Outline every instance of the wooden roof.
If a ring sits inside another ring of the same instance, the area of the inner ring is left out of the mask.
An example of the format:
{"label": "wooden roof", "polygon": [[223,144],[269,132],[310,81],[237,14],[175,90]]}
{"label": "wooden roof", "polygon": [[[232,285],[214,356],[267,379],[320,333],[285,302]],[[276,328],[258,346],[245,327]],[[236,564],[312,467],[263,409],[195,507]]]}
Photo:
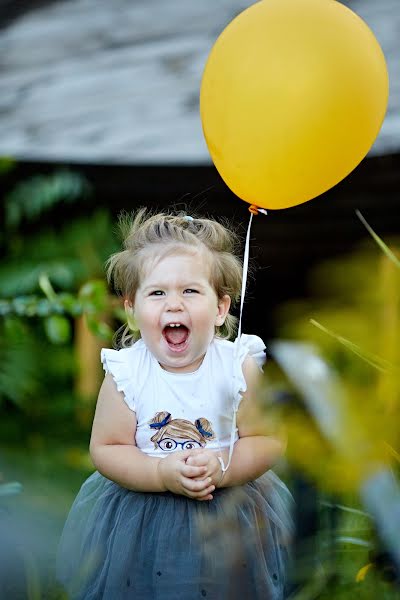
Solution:
{"label": "wooden roof", "polygon": [[[0,92],[0,154],[10,154],[24,160],[74,161],[92,163],[137,164],[209,164],[210,160],[203,138],[198,110],[198,95],[202,71],[211,46],[221,31],[235,15],[252,3],[246,0],[157,0],[59,0],[51,2],[2,2],[0,37],[1,67]],[[391,83],[389,110],[381,132],[372,150],[372,154],[389,154],[400,150],[400,56],[397,32],[400,27],[400,2],[396,0],[355,0],[346,3],[366,20],[381,43],[387,59]]]}

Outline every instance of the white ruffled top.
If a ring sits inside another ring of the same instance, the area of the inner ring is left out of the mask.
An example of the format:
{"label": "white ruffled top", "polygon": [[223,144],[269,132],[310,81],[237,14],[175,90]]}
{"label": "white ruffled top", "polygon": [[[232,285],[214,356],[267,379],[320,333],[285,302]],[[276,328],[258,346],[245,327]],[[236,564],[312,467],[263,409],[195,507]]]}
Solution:
{"label": "white ruffled top", "polygon": [[[210,345],[199,369],[190,373],[171,373],[163,369],[141,339],[130,347],[119,350],[102,349],[101,358],[105,372],[111,374],[128,407],[136,413],[137,425],[135,440],[137,446],[148,455],[165,458],[171,451],[201,447],[216,449],[229,447],[234,412],[238,409],[246,385],[242,368],[243,362],[248,355],[253,356],[261,370],[265,360],[265,346],[262,340],[256,336],[243,334],[235,343],[215,337]],[[234,440],[238,439],[237,429]]]}

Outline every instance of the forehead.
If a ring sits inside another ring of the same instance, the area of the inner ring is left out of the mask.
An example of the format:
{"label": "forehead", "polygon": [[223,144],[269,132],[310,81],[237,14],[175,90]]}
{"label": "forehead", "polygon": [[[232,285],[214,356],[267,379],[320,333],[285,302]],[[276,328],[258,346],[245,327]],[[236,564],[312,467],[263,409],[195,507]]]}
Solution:
{"label": "forehead", "polygon": [[140,283],[147,279],[157,276],[164,275],[168,277],[172,274],[171,270],[179,271],[177,274],[185,275],[189,273],[194,276],[210,278],[212,257],[210,251],[202,244],[198,246],[193,246],[186,244],[172,244],[168,247],[155,245],[147,249],[143,253],[143,258],[140,271]]}

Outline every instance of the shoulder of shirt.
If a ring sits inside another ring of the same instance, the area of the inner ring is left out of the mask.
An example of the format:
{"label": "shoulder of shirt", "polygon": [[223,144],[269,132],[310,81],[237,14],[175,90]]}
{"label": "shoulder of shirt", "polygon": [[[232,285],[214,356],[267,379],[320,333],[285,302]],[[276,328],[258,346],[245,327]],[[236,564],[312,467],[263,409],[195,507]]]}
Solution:
{"label": "shoulder of shirt", "polygon": [[[263,341],[257,336],[243,334],[240,340],[238,354],[241,363],[247,356],[251,356],[259,365],[261,369],[266,357],[264,353],[265,347]],[[221,338],[215,337],[211,346],[218,355],[226,357],[234,352],[235,344],[234,342]],[[262,352],[262,363],[261,365],[255,353],[255,348],[250,346],[256,344],[256,350],[258,354]]]}
{"label": "shoulder of shirt", "polygon": [[130,356],[139,353],[146,353],[147,349],[143,341],[140,339],[130,346],[115,349],[103,348],[101,352],[110,353],[115,356],[117,354],[121,358]]}
{"label": "shoulder of shirt", "polygon": [[120,349],[123,350],[121,351],[125,350],[129,352],[143,352],[147,351],[147,348],[142,339],[140,338],[135,342],[131,345]]}
{"label": "shoulder of shirt", "polygon": [[232,354],[234,350],[234,343],[226,339],[219,338],[215,337],[211,345],[211,356],[214,352],[215,356],[226,357],[227,361]]}
{"label": "shoulder of shirt", "polygon": [[234,343],[226,339],[215,337],[214,336],[213,342],[217,348],[233,348],[234,344]]}

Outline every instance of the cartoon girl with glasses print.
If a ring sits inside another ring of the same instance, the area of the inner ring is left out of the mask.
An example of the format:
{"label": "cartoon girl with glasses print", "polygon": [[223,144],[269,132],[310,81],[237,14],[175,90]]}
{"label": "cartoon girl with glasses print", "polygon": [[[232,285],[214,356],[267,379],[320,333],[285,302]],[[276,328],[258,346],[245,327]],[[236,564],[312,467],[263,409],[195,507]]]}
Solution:
{"label": "cartoon girl with glasses print", "polygon": [[171,413],[164,411],[157,413],[149,423],[151,429],[157,430],[155,434],[150,438],[154,444],[154,448],[159,448],[163,451],[167,452],[171,452],[175,450],[190,450],[204,447],[208,441],[215,439],[211,423],[205,418],[196,419],[194,424],[190,421],[183,419],[171,419]]}

